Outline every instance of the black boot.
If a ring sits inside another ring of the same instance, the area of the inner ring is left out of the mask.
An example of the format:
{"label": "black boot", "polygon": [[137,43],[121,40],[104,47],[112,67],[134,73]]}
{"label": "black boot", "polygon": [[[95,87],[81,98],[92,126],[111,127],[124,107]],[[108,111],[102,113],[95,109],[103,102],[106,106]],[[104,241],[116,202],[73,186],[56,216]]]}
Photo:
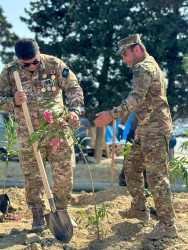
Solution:
{"label": "black boot", "polygon": [[125,176],[124,172],[124,168],[123,167],[119,176],[119,186],[126,186]]}
{"label": "black boot", "polygon": [[42,232],[45,228],[45,223],[44,219],[43,210],[38,208],[33,208],[32,211],[33,216],[32,231],[35,232]]}

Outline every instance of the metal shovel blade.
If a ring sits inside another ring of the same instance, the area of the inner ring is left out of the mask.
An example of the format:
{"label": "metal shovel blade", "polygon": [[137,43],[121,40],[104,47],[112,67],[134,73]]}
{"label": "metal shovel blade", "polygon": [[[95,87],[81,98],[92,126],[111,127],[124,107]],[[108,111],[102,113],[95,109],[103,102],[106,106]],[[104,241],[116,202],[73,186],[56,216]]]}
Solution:
{"label": "metal shovel blade", "polygon": [[73,235],[73,226],[71,222],[70,218],[66,209],[62,209],[64,210],[57,210],[57,211],[53,213],[53,212],[50,213],[45,215],[45,218],[48,226],[51,232],[55,237],[56,239],[65,243],[68,243],[71,239]]}

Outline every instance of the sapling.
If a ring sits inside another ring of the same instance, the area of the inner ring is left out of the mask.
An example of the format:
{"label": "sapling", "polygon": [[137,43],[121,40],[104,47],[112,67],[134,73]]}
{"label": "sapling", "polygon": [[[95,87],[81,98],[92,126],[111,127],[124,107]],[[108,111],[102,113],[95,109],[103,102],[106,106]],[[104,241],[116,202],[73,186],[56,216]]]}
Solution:
{"label": "sapling", "polygon": [[[110,209],[110,205],[108,204],[104,204],[103,202],[102,206],[96,207],[97,211],[97,221],[95,216],[89,214],[89,216],[86,211],[82,210],[78,210],[77,213],[77,214],[81,215],[77,218],[78,223],[82,222],[84,218],[85,220],[86,218],[86,223],[85,227],[88,228],[89,226],[93,226],[92,227],[98,235],[98,229],[99,231],[99,237],[98,239],[102,238],[103,239],[104,239],[107,232],[108,220],[108,216],[109,214],[112,215],[109,210]],[[107,221],[107,223],[105,223],[105,228],[104,226],[104,222],[103,224],[105,217]]]}
{"label": "sapling", "polygon": [[5,128],[5,130],[4,134],[2,134],[3,139],[4,139],[3,143],[4,147],[3,146],[4,151],[2,152],[0,152],[0,161],[5,160],[5,165],[3,171],[1,171],[0,176],[2,178],[3,182],[3,195],[5,191],[5,190],[7,174],[9,167],[9,161],[13,155],[14,156],[15,156],[19,154],[19,152],[14,150],[13,151],[13,146],[18,143],[17,138],[17,136],[15,130],[15,126],[14,121],[11,115],[9,113],[9,117],[8,122],[6,119],[5,122],[1,124],[3,124]]}

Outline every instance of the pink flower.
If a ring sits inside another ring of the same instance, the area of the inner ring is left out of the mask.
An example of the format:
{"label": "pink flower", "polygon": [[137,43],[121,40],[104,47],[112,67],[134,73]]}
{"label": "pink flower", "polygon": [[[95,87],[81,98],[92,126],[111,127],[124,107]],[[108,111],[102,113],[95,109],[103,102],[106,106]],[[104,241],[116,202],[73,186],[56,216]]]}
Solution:
{"label": "pink flower", "polygon": [[46,110],[42,113],[44,117],[44,118],[48,123],[52,123],[53,121],[53,116],[50,110]]}
{"label": "pink flower", "polygon": [[67,127],[67,123],[68,122],[64,121],[62,123],[61,129],[64,130],[65,128],[66,125]]}
{"label": "pink flower", "polygon": [[59,144],[58,140],[55,138],[54,138],[50,141],[50,145],[51,145],[53,149],[56,149]]}
{"label": "pink flower", "polygon": [[63,121],[62,124],[63,127],[67,125],[67,122],[65,121]]}
{"label": "pink flower", "polygon": [[65,140],[61,139],[52,138],[51,142],[50,140],[50,145],[51,145],[53,149],[58,149],[56,148],[60,145],[58,144],[62,142]]}
{"label": "pink flower", "polygon": [[44,135],[40,135],[39,139],[40,138],[41,139],[47,135],[45,133]]}
{"label": "pink flower", "polygon": [[21,219],[19,215],[17,214],[15,214],[11,217],[9,217],[10,220],[19,221]]}

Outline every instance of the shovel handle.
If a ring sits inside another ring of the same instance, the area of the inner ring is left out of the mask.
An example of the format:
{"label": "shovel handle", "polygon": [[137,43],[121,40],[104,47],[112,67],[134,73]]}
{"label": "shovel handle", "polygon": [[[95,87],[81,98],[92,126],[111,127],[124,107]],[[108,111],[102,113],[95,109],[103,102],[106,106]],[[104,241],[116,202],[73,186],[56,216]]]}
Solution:
{"label": "shovel handle", "polygon": [[[48,199],[51,200],[53,199],[52,195],[47,178],[45,170],[42,159],[41,155],[39,150],[37,150],[37,142],[34,142],[33,145],[34,152],[38,165],[42,179],[43,184],[47,195]],[[30,135],[33,131],[34,132],[32,124],[29,113],[26,101],[25,100],[22,104],[22,106],[26,123],[29,133]],[[13,73],[17,87],[19,91],[23,91],[23,90],[20,79],[19,75],[17,71],[14,71]]]}

